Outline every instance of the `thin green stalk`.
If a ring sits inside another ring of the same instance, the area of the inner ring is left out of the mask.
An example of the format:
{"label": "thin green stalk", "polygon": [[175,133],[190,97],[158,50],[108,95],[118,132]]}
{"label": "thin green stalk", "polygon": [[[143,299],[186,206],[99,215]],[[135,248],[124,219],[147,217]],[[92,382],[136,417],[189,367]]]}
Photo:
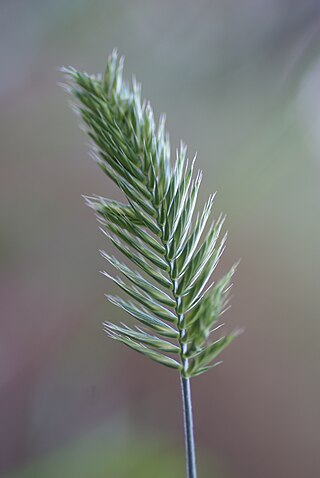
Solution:
{"label": "thin green stalk", "polygon": [[195,447],[194,434],[193,424],[192,403],[191,394],[190,379],[181,376],[181,386],[183,406],[184,426],[185,442],[186,462],[186,466],[187,478],[197,478],[196,461]]}

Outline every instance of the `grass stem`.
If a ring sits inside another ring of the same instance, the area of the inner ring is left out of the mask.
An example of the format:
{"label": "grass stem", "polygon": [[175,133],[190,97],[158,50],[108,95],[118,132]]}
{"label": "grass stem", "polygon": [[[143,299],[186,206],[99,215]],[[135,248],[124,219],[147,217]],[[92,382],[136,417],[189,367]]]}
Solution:
{"label": "grass stem", "polygon": [[193,426],[192,403],[191,396],[190,379],[181,376],[181,387],[183,404],[184,426],[185,441],[186,461],[187,478],[197,478],[196,463],[195,449],[194,434]]}

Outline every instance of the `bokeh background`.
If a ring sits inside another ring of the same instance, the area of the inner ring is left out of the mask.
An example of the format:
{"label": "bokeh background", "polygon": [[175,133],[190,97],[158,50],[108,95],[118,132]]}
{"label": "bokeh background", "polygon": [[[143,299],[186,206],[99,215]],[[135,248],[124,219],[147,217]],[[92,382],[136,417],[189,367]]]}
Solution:
{"label": "bokeh background", "polygon": [[152,1],[134,0],[0,0],[0,142],[1,148],[0,231],[0,475],[7,478],[105,478],[184,477],[184,453],[179,383],[176,373],[149,361],[106,338],[100,325],[104,319],[120,320],[119,312],[106,302],[103,295],[111,285],[97,272],[105,266],[97,249],[107,247],[91,211],[84,206],[81,193],[98,193],[110,197],[115,189],[87,156],[86,139],[68,105],[69,98],[57,84],[62,79],[57,67],[70,64],[93,73],[103,72],[107,56],[115,46],[126,56],[125,72],[129,79],[133,72],[142,81],[144,96],[151,99],[157,116],[165,110],[174,148],[182,137],[189,146],[190,156],[198,151],[198,164],[205,172],[201,200],[217,189],[215,212],[227,212],[228,248],[220,268],[221,273],[238,258],[242,259],[235,281],[233,306],[225,316],[228,328],[245,327],[245,332],[224,354],[224,364],[192,382],[200,477],[205,478],[295,478],[320,477],[319,429],[320,423],[319,322],[320,146],[320,1],[307,0],[178,0]]}

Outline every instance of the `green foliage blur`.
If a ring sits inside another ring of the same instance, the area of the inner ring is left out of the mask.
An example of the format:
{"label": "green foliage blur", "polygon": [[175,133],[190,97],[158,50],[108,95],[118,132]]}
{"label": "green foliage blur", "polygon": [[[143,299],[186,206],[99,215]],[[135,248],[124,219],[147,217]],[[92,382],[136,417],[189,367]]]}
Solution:
{"label": "green foliage blur", "polygon": [[242,259],[234,281],[232,307],[224,316],[227,332],[241,325],[246,331],[224,355],[222,365],[192,381],[200,478],[293,478],[320,476],[318,441],[320,389],[319,379],[319,301],[320,115],[319,75],[320,7],[319,1],[179,0],[161,2],[136,0],[55,0],[2,0],[0,6],[0,141],[1,147],[0,206],[0,476],[7,478],[70,477],[89,478],[184,477],[184,450],[178,374],[150,362],[108,339],[101,329],[103,320],[121,321],[124,317],[102,297],[111,287],[98,272],[105,266],[97,251],[107,247],[91,212],[84,205],[81,195],[95,193],[120,200],[119,194],[87,155],[86,136],[79,130],[68,103],[69,99],[57,84],[63,79],[57,68],[69,65],[91,72],[103,72],[108,55],[115,46],[126,58],[125,77],[134,72],[143,85],[143,95],[151,100],[157,117],[165,111],[172,145],[177,147],[181,138],[188,144],[190,156],[198,152],[197,163],[205,172],[200,200],[204,202],[210,192],[218,190],[214,216],[225,211],[229,230],[228,248],[219,270],[220,277],[238,257]]}

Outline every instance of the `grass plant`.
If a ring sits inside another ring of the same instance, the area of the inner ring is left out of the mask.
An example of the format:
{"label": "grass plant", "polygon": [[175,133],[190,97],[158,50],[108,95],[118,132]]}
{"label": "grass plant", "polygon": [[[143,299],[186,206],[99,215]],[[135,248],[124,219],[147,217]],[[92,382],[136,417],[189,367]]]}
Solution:
{"label": "grass plant", "polygon": [[169,138],[165,128],[165,115],[161,116],[157,125],[150,103],[141,99],[141,87],[133,77],[131,85],[123,80],[123,61],[114,50],[108,60],[105,75],[96,77],[69,67],[63,69],[66,79],[66,87],[76,101],[74,109],[80,116],[92,143],[90,152],[102,170],[123,192],[124,202],[95,195],[85,197],[86,202],[96,213],[101,229],[120,254],[120,259],[102,250],[102,255],[116,273],[102,272],[117,285],[122,293],[118,296],[106,295],[110,302],[134,318],[137,325],[131,326],[124,323],[104,322],[107,335],[156,362],[176,370],[180,376],[183,404],[187,477],[197,477],[191,398],[190,379],[207,371],[218,364],[217,357],[233,340],[238,332],[221,335],[219,318],[227,307],[232,278],[236,265],[232,266],[229,272],[218,280],[213,280],[213,275],[224,250],[227,234],[222,232],[225,217],[221,214],[214,222],[211,217],[214,195],[210,195],[202,210],[197,210],[197,199],[203,173],[195,171],[195,158],[189,161],[186,147],[182,142],[172,159]]}

